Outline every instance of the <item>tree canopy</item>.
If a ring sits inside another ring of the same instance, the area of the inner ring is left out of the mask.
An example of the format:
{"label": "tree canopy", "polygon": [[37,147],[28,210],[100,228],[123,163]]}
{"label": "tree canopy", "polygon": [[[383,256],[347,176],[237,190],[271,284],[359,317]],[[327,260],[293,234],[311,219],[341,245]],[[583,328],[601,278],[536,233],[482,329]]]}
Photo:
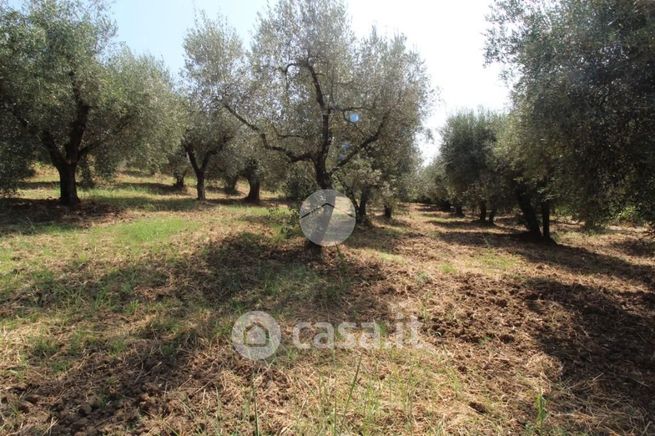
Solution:
{"label": "tree canopy", "polygon": [[503,0],[495,3],[490,19],[492,25],[488,34],[487,61],[505,64],[507,77],[514,83],[514,100],[517,113],[515,127],[520,128],[523,143],[518,149],[531,178],[539,178],[550,196],[565,204],[573,214],[591,225],[606,220],[628,205],[634,206],[645,219],[655,223],[655,143],[655,41],[655,4],[649,1],[593,0],[562,0],[551,2],[522,2]]}
{"label": "tree canopy", "polygon": [[135,56],[126,48],[114,43],[115,26],[108,16],[103,2],[83,3],[70,0],[28,2],[19,10],[0,3],[0,27],[3,31],[0,37],[0,116],[2,120],[3,146],[0,152],[7,164],[0,167],[4,188],[12,188],[17,180],[36,159],[49,160],[59,171],[61,202],[66,205],[78,204],[76,169],[81,161],[93,159],[94,164],[109,173],[115,163],[126,156],[145,162],[161,159],[161,151],[174,147],[179,140],[178,108],[171,77],[160,62],[148,56]]}

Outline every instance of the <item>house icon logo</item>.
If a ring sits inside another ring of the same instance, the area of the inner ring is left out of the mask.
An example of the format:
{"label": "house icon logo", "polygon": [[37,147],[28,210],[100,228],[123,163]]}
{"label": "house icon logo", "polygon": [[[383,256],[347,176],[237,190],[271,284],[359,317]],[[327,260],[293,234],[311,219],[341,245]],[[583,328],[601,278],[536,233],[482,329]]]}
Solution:
{"label": "house icon logo", "polygon": [[344,242],[353,232],[356,222],[355,208],[349,198],[335,190],[319,190],[310,195],[302,204],[300,210],[300,226],[305,236],[315,244],[323,246],[333,246]]}
{"label": "house icon logo", "polygon": [[258,311],[253,311],[246,313],[239,318],[233,326],[231,339],[235,350],[244,357],[254,360],[262,360],[272,356],[280,345],[281,335],[280,327],[273,317],[266,312]]}

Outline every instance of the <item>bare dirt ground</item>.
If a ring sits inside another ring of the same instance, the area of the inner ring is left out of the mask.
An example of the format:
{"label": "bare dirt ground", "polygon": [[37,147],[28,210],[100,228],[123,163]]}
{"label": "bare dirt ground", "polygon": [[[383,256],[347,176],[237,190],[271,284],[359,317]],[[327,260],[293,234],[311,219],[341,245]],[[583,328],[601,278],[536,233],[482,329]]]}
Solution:
{"label": "bare dirt ground", "polygon": [[[20,199],[2,203],[0,215],[0,432],[8,434],[221,434],[225,433],[300,434],[563,434],[655,434],[655,246],[639,228],[611,228],[597,235],[582,234],[573,223],[557,222],[555,228],[558,246],[525,242],[511,217],[502,218],[496,227],[481,226],[422,205],[409,205],[393,222],[375,218],[371,226],[360,228],[342,247],[312,254],[294,231],[286,231],[286,206],[269,197],[262,206],[248,206],[214,191],[209,202],[199,205],[185,195],[170,192],[153,181],[126,177],[122,187],[90,192],[83,210],[72,213],[56,209],[46,200],[53,188],[50,184],[24,186]],[[420,322],[421,348],[299,350],[290,342],[295,322],[377,322],[387,326],[414,317]],[[230,341],[231,326],[243,312],[262,309],[275,317],[283,330],[282,344],[274,356],[258,363],[236,354]]]}

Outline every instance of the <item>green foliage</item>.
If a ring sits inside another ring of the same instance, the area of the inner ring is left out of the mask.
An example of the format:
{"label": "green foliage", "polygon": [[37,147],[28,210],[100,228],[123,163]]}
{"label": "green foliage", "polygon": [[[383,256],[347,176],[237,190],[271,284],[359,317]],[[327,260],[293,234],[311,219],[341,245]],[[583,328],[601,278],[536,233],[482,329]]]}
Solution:
{"label": "green foliage", "polygon": [[203,67],[207,90],[257,135],[259,142],[264,148],[278,152],[290,162],[308,162],[313,166],[315,183],[325,189],[333,186],[336,174],[350,162],[368,152],[378,153],[384,137],[392,138],[404,128],[411,137],[425,115],[431,93],[424,66],[418,54],[408,49],[405,37],[383,38],[374,31],[366,39],[358,39],[353,34],[344,4],[333,0],[312,1],[282,0],[261,15],[250,54],[243,61],[240,77],[224,82],[222,74],[211,75],[215,71],[223,71],[218,66],[221,61],[218,57]]}
{"label": "green foliage", "polygon": [[[20,11],[0,2],[0,26],[3,30],[0,40],[0,117],[3,125],[0,155],[10,157],[3,166],[0,178],[5,188],[11,188],[35,159],[49,160],[71,183],[67,192],[62,192],[62,200],[77,201],[74,179],[75,168],[84,159],[99,172],[110,175],[120,162],[130,161],[144,168],[156,166],[165,160],[166,151],[176,145],[180,135],[178,102],[172,90],[172,80],[161,63],[148,56],[133,56],[129,50],[114,43],[115,27],[102,0],[85,3],[71,0],[26,2]],[[17,169],[12,174],[6,167]]]}
{"label": "green foliage", "polygon": [[561,0],[545,3],[498,0],[490,19],[492,26],[488,34],[487,60],[502,62],[507,68],[506,73],[514,82],[514,97],[523,143],[518,149],[529,171],[528,177],[541,180],[547,195],[567,204],[577,217],[592,225],[602,223],[628,205],[633,205],[645,219],[655,224],[655,71],[653,63],[655,48],[652,37],[655,32],[655,4],[647,1],[593,0]]}
{"label": "green foliage", "polygon": [[278,207],[268,208],[268,220],[276,236],[280,240],[284,240],[292,237],[301,235],[299,215],[299,208],[294,208],[290,209]]}
{"label": "green foliage", "polygon": [[313,172],[309,165],[302,163],[295,163],[289,170],[286,180],[283,185],[283,191],[286,198],[299,204],[301,202],[319,188],[314,178]]}
{"label": "green foliage", "polygon": [[497,145],[498,134],[504,122],[504,118],[499,115],[481,110],[477,112],[467,111],[458,113],[447,119],[446,124],[441,133],[442,141],[439,160],[436,164],[439,169],[434,176],[439,183],[445,183],[449,198],[454,203],[467,203],[477,207],[497,209],[501,207],[506,207],[509,203],[509,189],[504,182],[501,170],[503,164],[497,160],[494,151]]}

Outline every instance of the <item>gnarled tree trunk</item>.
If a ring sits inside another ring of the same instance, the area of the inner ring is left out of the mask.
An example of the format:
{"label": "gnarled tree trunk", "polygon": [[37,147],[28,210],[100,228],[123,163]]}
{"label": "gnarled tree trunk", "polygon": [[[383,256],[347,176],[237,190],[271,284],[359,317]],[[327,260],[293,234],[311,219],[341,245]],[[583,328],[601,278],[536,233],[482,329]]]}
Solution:
{"label": "gnarled tree trunk", "polygon": [[317,183],[321,189],[332,189],[332,181],[330,175],[327,170],[325,165],[325,161],[323,159],[319,159],[314,161],[314,165],[316,180]]}
{"label": "gnarled tree trunk", "polygon": [[368,202],[370,197],[370,190],[367,188],[363,188],[360,197],[356,210],[356,222],[359,224],[363,224],[368,222],[367,209]]}
{"label": "gnarled tree trunk", "polygon": [[245,201],[253,203],[258,203],[260,200],[260,193],[261,183],[259,169],[259,163],[254,159],[250,159],[247,163],[243,172],[244,177],[246,178],[249,184],[249,192],[245,199]]}
{"label": "gnarled tree trunk", "polygon": [[247,178],[249,185],[249,192],[245,200],[245,201],[253,203],[260,203],[260,192],[261,182],[259,176],[255,171]]}
{"label": "gnarled tree trunk", "polygon": [[225,178],[224,191],[225,193],[229,195],[233,195],[237,193],[237,189],[236,188],[238,180],[238,175],[233,176]]}
{"label": "gnarled tree trunk", "polygon": [[529,233],[536,238],[541,238],[541,232],[537,215],[526,186],[522,185],[518,185],[516,188],[516,194],[519,207],[521,209],[525,223]]}
{"label": "gnarled tree trunk", "polygon": [[174,173],[175,182],[173,186],[175,188],[173,189],[181,190],[185,188],[185,184],[186,170],[185,171],[179,172]]}
{"label": "gnarled tree trunk", "polygon": [[206,199],[205,173],[204,171],[197,171],[196,174],[197,182],[196,186],[197,194],[197,200],[201,201],[205,201]]}
{"label": "gnarled tree trunk", "polygon": [[205,183],[206,179],[206,174],[210,159],[217,151],[214,150],[206,153],[201,163],[199,163],[193,148],[189,144],[185,144],[185,151],[186,151],[190,162],[196,176],[197,184],[196,182],[197,200],[202,201],[206,201],[206,187]]}

